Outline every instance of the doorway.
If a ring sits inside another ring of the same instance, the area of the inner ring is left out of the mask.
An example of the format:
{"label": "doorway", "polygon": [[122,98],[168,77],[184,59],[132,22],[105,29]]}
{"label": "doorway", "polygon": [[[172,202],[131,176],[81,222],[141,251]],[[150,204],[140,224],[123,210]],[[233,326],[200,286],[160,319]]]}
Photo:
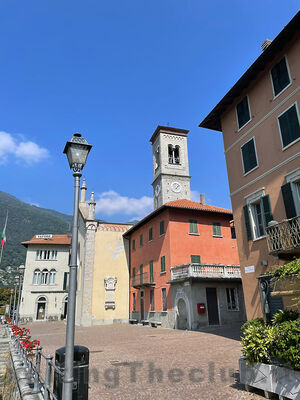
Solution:
{"label": "doorway", "polygon": [[38,299],[37,306],[36,320],[43,320],[45,319],[46,311],[46,305],[47,301],[45,297],[41,297]]}
{"label": "doorway", "polygon": [[207,309],[208,311],[208,319],[209,325],[218,325],[220,324],[219,317],[219,312],[217,296],[217,289],[215,288],[206,288]]}
{"label": "doorway", "polygon": [[143,321],[144,319],[144,292],[142,289],[140,292],[140,320]]}
{"label": "doorway", "polygon": [[188,320],[187,309],[185,301],[181,298],[182,299],[179,299],[177,306],[178,313],[177,326],[178,329],[184,330],[188,329]]}

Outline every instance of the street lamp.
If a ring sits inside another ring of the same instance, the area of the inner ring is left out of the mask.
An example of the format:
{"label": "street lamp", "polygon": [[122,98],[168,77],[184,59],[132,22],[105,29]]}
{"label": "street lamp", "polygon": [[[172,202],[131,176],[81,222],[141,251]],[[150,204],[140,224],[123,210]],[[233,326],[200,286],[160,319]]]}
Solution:
{"label": "street lamp", "polygon": [[16,316],[16,320],[15,324],[18,325],[19,319],[19,313],[21,297],[22,287],[23,280],[23,276],[25,268],[25,266],[24,265],[20,265],[19,268],[19,287],[18,298],[17,307]]}
{"label": "street lamp", "polygon": [[12,300],[13,290],[11,287],[10,292],[10,296],[9,311],[8,316],[11,320],[11,312]]}
{"label": "street lamp", "polygon": [[16,309],[16,298],[17,286],[19,281],[19,277],[17,276],[15,278],[14,291],[14,295],[13,310],[12,319],[13,325],[15,325],[15,321],[16,315],[15,317]]}
{"label": "street lamp", "polygon": [[75,133],[71,139],[71,140],[66,143],[63,153],[67,155],[70,168],[74,170],[74,204],[71,249],[71,256],[69,268],[68,310],[66,333],[65,360],[63,395],[63,400],[72,400],[72,392],[74,379],[73,374],[74,345],[75,325],[76,296],[77,276],[77,253],[78,231],[78,219],[79,199],[80,177],[82,176],[80,172],[86,163],[87,157],[92,146],[88,144],[86,140],[82,137],[80,133]]}

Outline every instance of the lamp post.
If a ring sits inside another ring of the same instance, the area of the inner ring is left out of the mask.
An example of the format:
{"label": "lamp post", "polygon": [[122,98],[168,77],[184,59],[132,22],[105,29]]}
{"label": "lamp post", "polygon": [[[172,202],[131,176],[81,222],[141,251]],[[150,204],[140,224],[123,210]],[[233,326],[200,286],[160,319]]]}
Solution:
{"label": "lamp post", "polygon": [[8,317],[11,318],[11,306],[12,300],[13,290],[11,287],[10,292],[10,297],[9,310]]}
{"label": "lamp post", "polygon": [[25,266],[24,265],[20,265],[19,268],[19,289],[18,296],[17,307],[16,316],[16,320],[15,324],[18,325],[19,319],[19,315],[20,305],[22,289],[23,278],[23,274],[25,269]]}
{"label": "lamp post", "polygon": [[65,360],[65,366],[63,382],[63,400],[72,400],[72,392],[74,379],[73,374],[74,345],[75,327],[76,294],[77,284],[77,253],[78,231],[78,220],[79,198],[79,194],[81,171],[86,163],[87,157],[92,146],[88,144],[86,140],[79,133],[75,133],[71,139],[71,140],[66,143],[63,153],[67,155],[70,168],[74,170],[74,204],[71,249],[71,256],[69,268],[68,310],[66,333]]}
{"label": "lamp post", "polygon": [[19,279],[17,275],[15,278],[14,293],[13,311],[12,320],[12,321],[15,326],[15,315],[16,307],[15,309],[16,303],[16,294],[18,282]]}

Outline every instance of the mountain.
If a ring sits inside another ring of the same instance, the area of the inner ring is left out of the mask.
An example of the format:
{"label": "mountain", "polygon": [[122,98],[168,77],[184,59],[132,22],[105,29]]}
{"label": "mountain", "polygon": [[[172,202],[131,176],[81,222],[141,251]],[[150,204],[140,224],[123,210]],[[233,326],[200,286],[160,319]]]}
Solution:
{"label": "mountain", "polygon": [[[60,213],[53,210],[46,209],[31,205],[21,201],[9,194],[0,191],[0,226],[1,234],[4,227],[7,209],[8,211],[8,220],[6,232],[7,241],[4,248],[0,269],[5,270],[9,265],[14,272],[18,266],[25,263],[26,252],[26,248],[20,244],[23,241],[30,240],[35,234],[65,234],[71,231],[72,216]],[[2,284],[7,281],[2,272]]]}

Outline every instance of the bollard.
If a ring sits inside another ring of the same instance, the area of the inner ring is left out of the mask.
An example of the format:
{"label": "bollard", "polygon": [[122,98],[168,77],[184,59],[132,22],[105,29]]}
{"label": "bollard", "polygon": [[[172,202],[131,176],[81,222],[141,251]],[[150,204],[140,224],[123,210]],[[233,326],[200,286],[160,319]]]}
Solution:
{"label": "bollard", "polygon": [[37,347],[36,358],[35,372],[34,379],[34,385],[32,393],[34,393],[35,394],[40,392],[39,387],[39,375],[40,371],[41,357],[42,347],[40,346]]}
{"label": "bollard", "polygon": [[47,355],[46,357],[45,355],[46,363],[46,371],[45,375],[44,394],[44,400],[50,400],[49,391],[51,383],[51,368],[50,361],[52,361],[53,357],[52,355]]}

